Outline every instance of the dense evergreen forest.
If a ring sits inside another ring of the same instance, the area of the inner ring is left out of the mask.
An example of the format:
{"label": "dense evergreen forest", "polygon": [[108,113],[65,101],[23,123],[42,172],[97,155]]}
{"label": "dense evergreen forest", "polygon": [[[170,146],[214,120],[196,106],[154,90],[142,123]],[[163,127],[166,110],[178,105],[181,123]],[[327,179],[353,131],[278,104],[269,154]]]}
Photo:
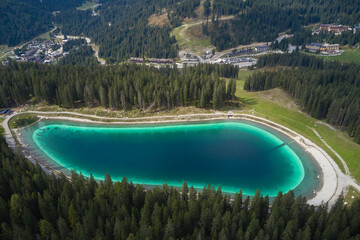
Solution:
{"label": "dense evergreen forest", "polygon": [[[175,38],[170,36],[171,29],[180,25],[185,17],[195,17],[195,10],[200,4],[200,0],[102,0],[100,6],[96,9],[97,15],[93,15],[92,10],[81,11],[74,8],[82,4],[83,0],[70,1],[50,0],[42,1],[39,5],[37,0],[17,0],[13,1],[3,0],[0,9],[0,44],[5,44],[13,46],[23,41],[28,40],[46,31],[53,27],[52,22],[59,26],[64,34],[90,37],[96,43],[100,46],[99,56],[106,59],[108,63],[121,62],[130,57],[149,57],[172,58],[177,57],[177,47]],[[248,1],[224,0],[204,1],[204,16],[209,17],[212,11],[213,20],[211,24],[205,24],[203,33],[210,36],[212,42],[219,51],[242,44],[248,44],[253,42],[272,41],[282,32],[289,30],[292,34],[301,31],[294,42],[309,40],[307,31],[301,27],[313,23],[339,23],[353,26],[360,22],[360,7],[359,0],[347,0],[315,1],[311,0],[293,1],[287,1],[283,0],[275,1],[252,0]],[[170,23],[161,27],[148,25],[148,18],[153,14],[159,14],[167,13]],[[220,22],[219,18],[224,15],[236,15],[233,19]],[[354,43],[355,39],[348,38],[345,42]],[[338,37],[333,40],[328,42],[339,42]],[[55,14],[51,14],[54,11],[60,11]]]}
{"label": "dense evergreen forest", "polygon": [[[222,0],[215,0],[213,6],[214,23],[206,31],[211,38],[211,41],[218,50],[222,50],[242,44],[248,44],[253,42],[272,41],[277,37],[279,33],[289,30],[291,34],[300,30],[302,26],[314,23],[333,23],[346,24],[353,26],[360,22],[360,5],[358,0],[349,0],[343,1],[339,0],[323,1],[304,0],[300,1],[273,0],[269,1],[252,0],[248,1]],[[233,15],[236,14],[234,19],[226,21],[217,21],[217,19],[223,15]]]}
{"label": "dense evergreen forest", "polygon": [[49,21],[51,14],[46,11],[35,8],[37,7],[29,6],[25,2],[13,1],[6,1],[2,0],[0,6],[0,45],[5,45],[14,46],[25,40],[28,40],[35,36],[47,31],[51,28],[51,21]]}
{"label": "dense evergreen forest", "polygon": [[296,103],[300,105],[304,111],[316,118],[325,120],[329,123],[342,129],[346,129],[350,137],[354,137],[355,142],[360,143],[360,66],[356,64],[343,64],[336,62],[325,62],[321,59],[297,53],[296,54],[268,55],[259,59],[257,67],[270,66],[268,67],[281,66],[297,67],[285,70],[258,72],[247,78],[244,85],[244,89],[248,91],[259,91],[266,90],[277,87],[281,87],[293,97]]}
{"label": "dense evergreen forest", "polygon": [[226,87],[226,82],[219,77],[238,77],[238,68],[231,65],[201,65],[191,68],[187,68],[181,72],[176,69],[166,68],[161,69],[133,64],[117,66],[67,66],[45,65],[30,63],[21,63],[11,62],[9,66],[0,66],[0,107],[5,107],[22,105],[31,99],[70,108],[77,107],[79,103],[88,107],[101,106],[114,109],[130,109],[134,107],[144,110],[152,107],[168,109],[180,106],[193,105],[201,107],[213,107],[218,110],[224,105],[226,100],[234,98],[236,89],[235,79]]}
{"label": "dense evergreen forest", "polygon": [[[172,58],[176,57],[177,49],[175,38],[169,36],[172,27],[179,25],[185,17],[191,17],[195,16],[194,9],[200,5],[200,0],[102,0],[100,5],[96,11],[99,11],[100,16],[92,16],[92,10],[82,11],[76,10],[75,7],[81,5],[85,0],[68,0],[64,1],[56,0],[44,0],[40,2],[33,0],[17,0],[13,1],[7,0],[2,0],[0,6],[0,44],[5,44],[11,46],[19,44],[20,42],[29,40],[38,35],[47,31],[53,27],[52,22],[60,26],[64,34],[73,35],[84,35],[94,40],[100,47],[100,56],[104,58],[109,62],[120,62],[132,56],[139,57],[145,56],[149,57]],[[155,26],[148,26],[148,19],[151,14],[160,14],[165,8],[172,26],[157,27]],[[51,13],[55,11],[61,11],[54,14]]]}
{"label": "dense evergreen forest", "polygon": [[80,47],[81,46],[85,46],[86,44],[86,40],[84,39],[72,39],[74,40],[69,40],[63,44],[63,50],[64,52],[68,52],[73,49],[76,48]]}
{"label": "dense evergreen forest", "polygon": [[83,0],[44,0],[40,1],[36,0],[0,0],[0,45],[6,44],[4,45],[14,46],[24,41],[28,41],[34,37],[47,31],[53,27],[51,22],[52,16],[51,12],[68,9],[82,4]]}
{"label": "dense evergreen forest", "polygon": [[60,59],[58,62],[59,65],[75,65],[90,66],[94,66],[98,65],[98,62],[94,55],[94,51],[93,51],[91,46],[87,46],[86,40],[84,39],[73,39],[75,40],[70,40],[66,42],[63,46],[63,50],[64,52],[68,52],[69,54]]}
{"label": "dense evergreen forest", "polygon": [[[70,35],[85,35],[95,41],[100,47],[99,56],[107,60],[108,63],[121,62],[131,57],[144,57],[175,58],[177,55],[177,47],[175,37],[170,37],[170,32],[172,28],[181,24],[183,18],[188,17],[193,17],[195,8],[199,6],[201,0],[133,0],[129,1],[125,0],[119,1],[114,1],[110,0],[104,2],[100,8],[100,16],[92,16],[92,11],[80,11],[72,10],[62,12],[56,16],[55,20],[61,27],[63,33]],[[148,18],[153,14],[161,14],[165,8],[170,22],[172,26],[165,25],[162,27],[148,25]]]}
{"label": "dense evergreen forest", "polygon": [[58,63],[60,65],[76,65],[91,66],[95,66],[99,64],[97,60],[94,56],[94,51],[93,51],[91,46],[81,46],[69,51],[69,54],[59,60]]}
{"label": "dense evergreen forest", "polygon": [[259,239],[307,240],[312,239],[360,239],[360,200],[355,201],[351,206],[345,206],[340,198],[329,212],[326,205],[315,208],[307,204],[305,198],[300,197],[294,198],[293,191],[286,194],[279,193],[271,204],[267,196],[262,196],[258,191],[252,200],[238,192],[234,197],[234,201],[230,201],[230,196],[222,194],[220,186],[217,190],[207,185],[200,193],[184,183],[182,188],[177,190],[164,184],[161,188],[157,187],[146,191],[143,186],[130,183],[124,178],[121,182],[113,182],[107,174],[104,181],[96,182],[92,177],[88,179],[73,173],[70,181],[63,176],[57,177],[45,174],[39,165],[35,166],[19,155],[14,155],[3,139],[0,139],[0,238],[4,240],[21,239],[87,239],[122,239],[126,240],[161,239],[244,239],[248,240]]}

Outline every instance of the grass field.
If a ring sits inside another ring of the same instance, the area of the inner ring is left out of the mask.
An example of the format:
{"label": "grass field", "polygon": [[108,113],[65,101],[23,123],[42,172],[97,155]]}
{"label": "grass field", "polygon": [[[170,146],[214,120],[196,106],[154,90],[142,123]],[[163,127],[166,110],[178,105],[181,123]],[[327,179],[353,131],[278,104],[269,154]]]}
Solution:
{"label": "grass field", "polygon": [[0,61],[7,59],[10,55],[11,55],[9,51],[10,51],[14,49],[13,47],[9,47],[6,45],[0,45]]}
{"label": "grass field", "polygon": [[348,192],[344,198],[344,203],[347,202],[347,205],[352,205],[352,204],[355,200],[360,198],[360,193],[355,190],[352,186],[350,186]]}
{"label": "grass field", "polygon": [[50,40],[50,33],[51,31],[44,33],[38,36],[36,39],[39,39]]}
{"label": "grass field", "polygon": [[92,1],[85,1],[87,2],[83,3],[84,4],[78,7],[77,6],[77,10],[86,10],[91,8],[96,4]]}
{"label": "grass field", "polygon": [[18,115],[10,119],[8,125],[9,123],[9,127],[13,129],[15,128],[19,128],[24,127],[30,125],[34,123],[39,119],[36,115],[37,114],[20,114],[22,115]]}
{"label": "grass field", "polygon": [[340,62],[345,62],[343,63],[351,62],[355,63],[360,64],[360,49],[353,49],[349,50],[344,50],[343,54],[339,56],[321,56],[316,54],[310,53],[306,53],[306,54],[317,57],[322,58],[328,61],[336,60]]}
{"label": "grass field", "polygon": [[360,182],[360,145],[352,141],[347,135],[347,134],[338,130],[333,130],[327,127],[319,124],[316,128],[318,132],[333,149],[345,160],[353,176]]}
{"label": "grass field", "polygon": [[265,118],[280,124],[293,130],[309,139],[325,150],[336,162],[343,171],[345,171],[341,162],[321,141],[313,132],[310,128],[314,128],[334,150],[338,152],[346,162],[350,170],[351,174],[356,180],[360,182],[360,145],[353,142],[344,132],[337,130],[334,131],[327,127],[316,123],[318,120],[311,117],[300,111],[299,107],[294,102],[287,93],[286,93],[280,89],[275,89],[259,92],[247,92],[243,90],[243,87],[246,77],[254,72],[249,71],[240,71],[237,86],[236,96],[238,96],[241,102],[239,110],[245,113],[252,114],[253,112],[257,116]]}

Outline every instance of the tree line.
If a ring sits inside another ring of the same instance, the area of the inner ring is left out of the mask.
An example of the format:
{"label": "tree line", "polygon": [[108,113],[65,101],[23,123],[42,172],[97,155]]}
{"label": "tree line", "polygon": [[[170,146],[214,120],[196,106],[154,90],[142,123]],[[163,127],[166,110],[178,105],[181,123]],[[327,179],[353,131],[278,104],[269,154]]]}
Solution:
{"label": "tree line", "polygon": [[224,105],[226,100],[235,98],[236,85],[232,83],[226,89],[226,82],[219,77],[238,77],[238,68],[230,65],[216,66],[207,64],[189,68],[185,68],[182,72],[176,69],[165,68],[157,70],[153,67],[141,66],[136,64],[112,66],[69,66],[47,65],[11,62],[9,66],[0,66],[0,107],[18,106],[25,104],[28,100],[32,99],[69,108],[76,107],[80,104],[87,107],[102,106],[108,108],[125,110],[135,108],[145,110],[150,107],[170,109],[181,106],[193,105],[201,107],[213,107],[218,110]]}
{"label": "tree line", "polygon": [[[278,55],[265,57],[258,61],[259,66],[273,66],[277,65],[296,66],[301,67],[284,70],[258,72],[247,78],[244,85],[244,89],[248,91],[260,91],[280,87],[290,94],[294,99],[296,103],[300,105],[305,112],[318,119],[324,119],[329,123],[342,129],[346,129],[350,137],[354,137],[355,142],[360,143],[360,66],[356,64],[341,64],[337,62],[329,63],[325,62],[321,59],[315,59],[314,57],[304,56],[297,54],[290,54],[282,56]],[[284,59],[293,59],[292,63]]]}
{"label": "tree line", "polygon": [[280,193],[272,200],[258,192],[251,199],[240,192],[231,197],[221,192],[221,187],[205,186],[200,192],[184,183],[181,189],[176,189],[165,184],[161,187],[146,189],[141,185],[134,185],[125,178],[120,182],[112,182],[110,175],[105,175],[104,181],[96,182],[93,177],[87,178],[72,172],[70,182],[64,175],[56,176],[46,174],[39,165],[34,165],[22,156],[14,154],[1,137],[0,142],[0,238],[4,240],[17,239],[49,239],[53,240],[64,239],[122,239],[126,240],[147,239],[240,239],[296,240],[321,239],[358,239],[360,235],[360,201],[356,200],[351,206],[344,205],[341,198],[329,211],[327,205],[316,207],[308,205],[302,196],[295,197],[292,191],[286,194]]}

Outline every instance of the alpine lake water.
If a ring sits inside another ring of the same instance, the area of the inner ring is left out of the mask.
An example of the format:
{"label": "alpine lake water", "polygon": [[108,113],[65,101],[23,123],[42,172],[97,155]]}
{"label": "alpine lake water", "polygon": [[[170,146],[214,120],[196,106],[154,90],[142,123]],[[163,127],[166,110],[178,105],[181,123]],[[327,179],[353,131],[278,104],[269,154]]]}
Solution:
{"label": "alpine lake water", "polygon": [[233,194],[242,190],[243,194],[253,196],[258,188],[262,194],[272,197],[277,195],[279,191],[286,192],[293,189],[295,194],[311,197],[313,190],[320,187],[321,182],[317,177],[321,171],[310,155],[297,144],[285,135],[264,125],[244,120],[200,122],[196,123],[184,123],[157,125],[118,126],[47,120],[39,122],[29,127],[22,129],[22,142],[29,145],[30,153],[53,167],[68,173],[73,170],[86,176],[92,174],[95,178],[100,180],[104,179],[105,173],[109,174],[113,180],[121,180],[125,177],[134,183],[150,186],[166,184],[180,188],[185,180],[189,186],[201,189],[209,184],[216,187],[220,185],[222,192]]}

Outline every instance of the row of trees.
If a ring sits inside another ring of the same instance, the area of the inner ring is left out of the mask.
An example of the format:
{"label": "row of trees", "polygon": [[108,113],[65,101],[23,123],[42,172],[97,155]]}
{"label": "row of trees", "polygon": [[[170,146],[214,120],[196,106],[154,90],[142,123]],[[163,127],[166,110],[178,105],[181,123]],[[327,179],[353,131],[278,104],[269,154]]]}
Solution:
{"label": "row of trees", "polygon": [[290,54],[273,54],[260,57],[257,62],[257,68],[283,66],[288,67],[304,67],[316,70],[317,69],[326,70],[337,69],[346,70],[354,65],[348,64],[340,64],[336,61],[332,62],[325,62],[323,59],[314,57],[315,56],[309,56],[298,52],[294,52]]}
{"label": "row of trees", "polygon": [[[360,66],[355,64],[327,63],[323,62],[317,69],[308,67],[281,71],[263,72],[259,72],[247,78],[244,85],[244,89],[248,91],[258,91],[267,90],[276,87],[280,87],[287,91],[302,108],[313,117],[320,119],[324,119],[328,122],[342,129],[346,129],[349,135],[354,138],[355,142],[360,143],[360,70]],[[267,61],[271,67],[275,64],[282,65],[280,58],[293,58],[300,55],[296,54],[282,57],[265,57],[259,63],[266,66]],[[299,65],[310,65],[310,61],[309,63],[298,61]],[[313,59],[314,63],[323,60]],[[276,64],[275,58],[280,59]],[[310,56],[305,59],[312,59]]]}
{"label": "row of trees", "polygon": [[[41,65],[30,63],[21,63],[11,62],[10,66],[0,68],[0,106],[5,107],[24,104],[32,98],[52,104],[57,104],[67,108],[75,107],[79,102],[89,107],[101,106],[124,110],[135,107],[145,110],[151,106],[155,108],[172,108],[180,106],[193,105],[203,107],[210,107],[212,103],[215,109],[220,109],[227,99],[233,99],[236,91],[236,85],[230,84],[231,89],[227,91],[225,80],[220,79],[219,76],[236,77],[238,73],[238,68],[228,65],[220,66],[202,65],[192,68],[186,68],[182,73],[176,69],[157,69],[133,64],[129,65],[103,67],[99,66],[65,66]],[[65,58],[59,63],[67,63]]]}
{"label": "row of trees", "polygon": [[281,193],[270,203],[268,196],[262,196],[258,191],[252,199],[239,193],[235,194],[232,202],[229,195],[223,195],[219,186],[217,190],[207,185],[200,193],[184,183],[181,189],[175,189],[165,184],[160,188],[146,189],[142,186],[129,183],[125,178],[120,182],[113,182],[107,174],[104,181],[96,182],[91,176],[88,180],[81,175],[73,173],[69,182],[63,175],[57,177],[45,174],[39,165],[35,166],[24,158],[13,154],[3,139],[0,139],[0,238],[4,240],[17,239],[87,239],[122,239],[126,240],[145,239],[243,239],[249,240],[256,239],[306,240],[311,239],[358,239],[360,235],[360,200],[355,201],[351,206],[344,205],[341,199],[328,211],[327,205],[316,207],[308,205],[303,197],[294,198],[293,191],[286,194]]}

